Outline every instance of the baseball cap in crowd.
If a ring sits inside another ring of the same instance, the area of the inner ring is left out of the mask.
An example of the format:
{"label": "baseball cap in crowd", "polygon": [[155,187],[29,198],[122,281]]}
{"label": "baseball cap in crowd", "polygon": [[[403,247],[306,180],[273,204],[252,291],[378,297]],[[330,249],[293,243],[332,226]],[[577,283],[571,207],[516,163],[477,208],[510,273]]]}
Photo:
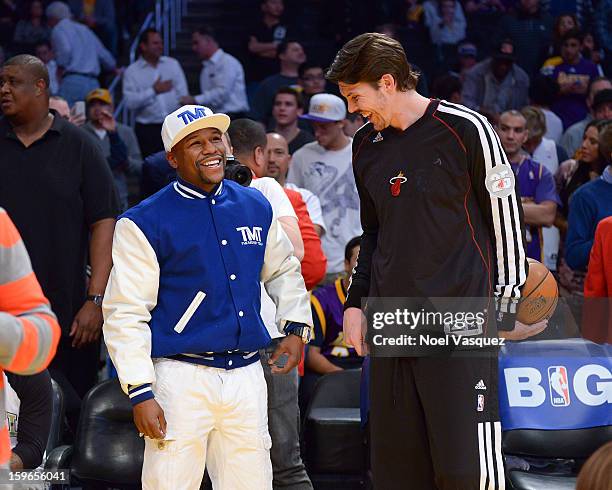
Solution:
{"label": "baseball cap in crowd", "polygon": [[340,98],[332,94],[322,93],[311,96],[308,113],[300,116],[301,119],[319,122],[334,122],[343,120],[346,116],[346,107],[344,101]]}
{"label": "baseball cap in crowd", "polygon": [[458,48],[458,55],[461,57],[471,57],[476,58],[477,56],[477,49],[475,45],[471,43],[462,43]]}
{"label": "baseball cap in crowd", "polygon": [[495,59],[499,60],[516,61],[515,54],[515,50],[514,43],[509,39],[503,39],[497,46],[492,56]]}
{"label": "baseball cap in crowd", "polygon": [[110,93],[107,89],[97,88],[88,93],[85,100],[89,103],[94,100],[98,100],[103,102],[107,104],[113,104],[113,99]]}
{"label": "baseball cap in crowd", "polygon": [[225,134],[230,124],[230,118],[225,114],[215,114],[212,110],[207,107],[196,105],[185,105],[165,117],[161,133],[164,146],[166,152],[170,152],[177,143],[191,133],[206,128],[215,128]]}
{"label": "baseball cap in crowd", "polygon": [[596,110],[601,106],[608,103],[612,103],[612,89],[605,89],[600,91],[594,96],[592,106],[592,110]]}

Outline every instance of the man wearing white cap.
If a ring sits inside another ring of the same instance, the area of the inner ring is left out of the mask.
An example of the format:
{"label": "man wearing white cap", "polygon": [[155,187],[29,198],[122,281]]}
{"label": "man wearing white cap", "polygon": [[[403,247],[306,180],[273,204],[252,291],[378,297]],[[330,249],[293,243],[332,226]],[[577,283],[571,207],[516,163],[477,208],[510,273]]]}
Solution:
{"label": "man wearing white cap", "polygon": [[270,361],[272,365],[285,352],[289,358],[284,368],[273,366],[272,371],[286,373],[298,363],[304,343],[308,341],[312,322],[308,297],[292,245],[273,215],[270,204],[260,192],[224,179],[225,151],[221,135],[229,128],[229,117],[202,106],[186,105],[166,117],[161,132],[169,164],[177,170],[177,180],[122,215],[116,225],[113,246],[113,267],[103,303],[105,341],[123,388],[132,402],[136,427],[146,437],[142,481],[143,489],[198,489],[207,466],[215,490],[272,489],[266,384],[257,352],[271,341],[260,315],[260,280],[276,304],[278,323],[286,335]]}
{"label": "man wearing white cap", "polygon": [[352,139],[344,134],[343,129],[346,123],[346,106],[342,99],[332,94],[323,93],[314,95],[310,100],[308,113],[300,117],[311,122],[316,141],[305,145],[294,153],[286,182],[309,190],[319,197],[327,230],[322,239],[323,248],[328,261],[328,279],[332,279],[344,270],[344,249],[350,239],[362,233],[359,211],[359,200],[352,167]]}

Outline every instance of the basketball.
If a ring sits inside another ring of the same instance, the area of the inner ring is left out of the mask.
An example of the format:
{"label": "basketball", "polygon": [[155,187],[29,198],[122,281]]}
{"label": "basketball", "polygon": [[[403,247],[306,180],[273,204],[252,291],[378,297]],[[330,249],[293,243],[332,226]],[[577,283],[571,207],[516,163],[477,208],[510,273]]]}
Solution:
{"label": "basketball", "polygon": [[530,325],[550,318],[553,314],[556,308],[558,300],[558,288],[556,280],[548,269],[541,263],[533,259],[528,258],[529,266],[528,276],[523,291],[517,314],[517,320],[522,323]]}

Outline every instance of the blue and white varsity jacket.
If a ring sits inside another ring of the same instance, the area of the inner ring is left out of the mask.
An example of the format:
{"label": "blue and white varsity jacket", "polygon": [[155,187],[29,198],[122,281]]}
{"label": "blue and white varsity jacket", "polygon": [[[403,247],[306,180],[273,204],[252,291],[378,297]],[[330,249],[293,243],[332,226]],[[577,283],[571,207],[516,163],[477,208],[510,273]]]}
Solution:
{"label": "blue and white varsity jacket", "polygon": [[103,301],[104,339],[124,390],[135,404],[152,397],[151,385],[155,380],[152,358],[166,357],[231,370],[259,360],[257,350],[269,344],[270,338],[260,316],[260,281],[277,306],[277,326],[291,321],[312,325],[308,294],[305,288],[298,259],[293,254],[293,248],[281,225],[274,219],[270,204],[259,191],[225,180],[210,195],[186,182],[178,180],[123,214],[116,224],[113,242],[113,265]]}

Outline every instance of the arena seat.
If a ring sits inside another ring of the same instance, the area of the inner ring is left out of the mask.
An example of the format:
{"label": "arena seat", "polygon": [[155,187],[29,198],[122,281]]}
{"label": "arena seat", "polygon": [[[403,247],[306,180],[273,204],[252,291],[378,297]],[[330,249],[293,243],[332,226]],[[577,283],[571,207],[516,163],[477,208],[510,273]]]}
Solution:
{"label": "arena seat", "polygon": [[530,461],[559,460],[567,460],[573,463],[572,474],[562,475],[540,470],[525,471],[512,469],[507,472],[507,478],[511,489],[518,490],[573,490],[575,486],[577,473],[581,464],[598,448],[612,439],[612,426],[604,426],[584,429],[562,430],[533,430],[521,429],[506,431],[503,436],[503,449],[505,454],[526,458]]}
{"label": "arena seat", "polygon": [[360,370],[346,370],[322,376],[317,382],[304,418],[303,438],[305,447],[304,461],[314,486],[317,490],[331,487],[335,490],[364,488],[366,478],[367,455],[364,432],[361,427],[359,404]]}
{"label": "arena seat", "polygon": [[61,446],[51,451],[46,469],[70,468],[73,476],[83,485],[108,486],[115,488],[124,488],[139,487],[140,483],[144,449],[144,440],[140,438],[132,419],[132,407],[127,396],[123,393],[117,380],[113,379],[101,383],[90,390],[84,398],[74,446]]}

